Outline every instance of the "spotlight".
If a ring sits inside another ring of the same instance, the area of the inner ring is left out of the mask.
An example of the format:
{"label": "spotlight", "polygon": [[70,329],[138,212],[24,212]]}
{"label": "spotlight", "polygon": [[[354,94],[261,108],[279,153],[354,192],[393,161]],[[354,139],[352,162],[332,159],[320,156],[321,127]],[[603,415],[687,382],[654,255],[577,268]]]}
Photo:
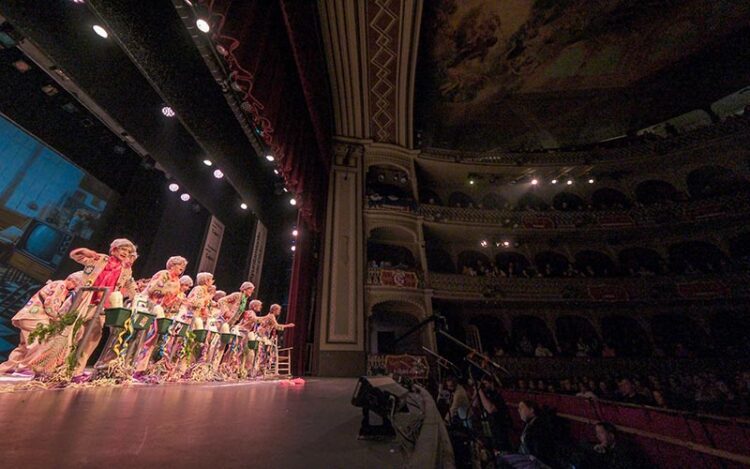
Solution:
{"label": "spotlight", "polygon": [[182,195],[181,193],[180,199],[185,202],[188,202],[191,198],[189,194],[187,193],[183,193]]}
{"label": "spotlight", "polygon": [[210,26],[209,24],[206,20],[202,18],[198,18],[196,21],[196,25],[199,30],[204,33],[208,33],[210,30]]}
{"label": "spotlight", "polygon": [[274,169],[274,173],[275,175],[279,175],[279,173],[278,169]]}
{"label": "spotlight", "polygon": [[295,228],[292,232],[292,236],[297,237],[298,235],[298,230],[296,229]]}
{"label": "spotlight", "polygon": [[187,5],[191,7],[193,6],[192,2],[189,0],[184,0]]}
{"label": "spotlight", "polygon": [[79,4],[83,4],[84,2],[84,0],[72,0],[73,2],[74,3]]}
{"label": "spotlight", "polygon": [[475,184],[475,180],[474,179],[470,179],[469,182],[470,185],[474,185]]}
{"label": "spotlight", "polygon": [[486,240],[482,240],[480,243],[480,244],[482,247],[486,247],[488,246],[488,242]]}
{"label": "spotlight", "polygon": [[292,245],[294,246],[291,246],[291,251],[294,252],[296,251],[296,246]]}
{"label": "spotlight", "polygon": [[285,187],[284,186],[283,191],[284,193],[288,193],[288,189]]}
{"label": "spotlight", "polygon": [[536,185],[538,184],[538,180],[536,179],[532,179],[531,181],[531,185]]}
{"label": "spotlight", "polygon": [[558,180],[556,179],[554,179],[552,180],[551,181],[552,184],[557,184],[558,182]]}
{"label": "spotlight", "polygon": [[505,241],[501,244],[504,244],[502,245],[506,247],[510,246],[510,242],[509,241]]}
{"label": "spotlight", "polygon": [[220,179],[224,176],[223,172],[219,169],[216,169],[213,173],[213,174],[215,178]]}
{"label": "spotlight", "polygon": [[267,161],[271,162],[275,161],[275,159],[273,155],[269,154],[265,156],[265,157]]}
{"label": "spotlight", "polygon": [[595,180],[593,179],[589,179],[588,182],[590,184],[594,184]]}
{"label": "spotlight", "polygon": [[243,210],[247,210],[248,208],[247,204],[243,203],[241,203],[240,208]]}
{"label": "spotlight", "polygon": [[204,159],[203,162],[203,164],[210,167],[213,164],[211,160],[207,159]]}
{"label": "spotlight", "polygon": [[289,201],[290,205],[295,206],[297,205],[297,200],[295,198],[291,198]]}
{"label": "spotlight", "polygon": [[177,192],[179,189],[179,185],[175,183],[170,183],[168,187],[171,192]]}
{"label": "spotlight", "polygon": [[566,184],[568,185],[572,185],[573,184],[573,180],[567,180]]}
{"label": "spotlight", "polygon": [[162,114],[167,117],[171,117],[170,118],[175,116],[175,113],[172,108],[168,106],[164,106],[161,110]]}
{"label": "spotlight", "polygon": [[98,25],[93,25],[93,29],[96,34],[103,38],[108,38],[108,33],[102,26]]}

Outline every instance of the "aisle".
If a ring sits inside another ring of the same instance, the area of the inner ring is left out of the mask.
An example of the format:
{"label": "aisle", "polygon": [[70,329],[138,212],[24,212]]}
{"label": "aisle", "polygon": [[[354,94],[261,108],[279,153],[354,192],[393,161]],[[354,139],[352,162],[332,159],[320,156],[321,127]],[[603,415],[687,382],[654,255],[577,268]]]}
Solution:
{"label": "aisle", "polygon": [[371,468],[398,467],[402,461],[397,443],[375,443],[356,440],[362,413],[349,403],[356,381],[352,379],[309,379],[303,386],[284,386],[278,382],[186,384],[21,392],[0,395],[0,422],[4,431],[1,460],[4,467],[108,467],[190,467],[337,468]]}

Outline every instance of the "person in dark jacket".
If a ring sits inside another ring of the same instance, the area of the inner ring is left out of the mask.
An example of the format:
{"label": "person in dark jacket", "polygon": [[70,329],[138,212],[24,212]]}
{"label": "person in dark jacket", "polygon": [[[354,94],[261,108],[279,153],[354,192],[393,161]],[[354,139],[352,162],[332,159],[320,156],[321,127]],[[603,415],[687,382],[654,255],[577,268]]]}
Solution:
{"label": "person in dark jacket", "polygon": [[643,467],[643,461],[618,437],[618,431],[614,425],[605,421],[600,421],[595,424],[595,432],[598,443],[593,448],[593,452],[588,463],[583,467],[594,469],[602,468],[613,469],[635,469]]}
{"label": "person in dark jacket", "polygon": [[529,400],[522,400],[518,406],[519,414],[525,425],[521,437],[521,443],[519,449],[520,454],[533,456],[535,458],[548,465],[553,465],[555,458],[555,437],[549,421],[544,415],[541,415],[540,408],[536,402]]}

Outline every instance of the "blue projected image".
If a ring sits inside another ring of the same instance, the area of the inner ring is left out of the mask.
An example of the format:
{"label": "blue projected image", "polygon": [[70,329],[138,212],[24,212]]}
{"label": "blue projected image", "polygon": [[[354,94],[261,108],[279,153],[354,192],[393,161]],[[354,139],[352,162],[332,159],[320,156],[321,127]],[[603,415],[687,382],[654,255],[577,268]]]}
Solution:
{"label": "blue projected image", "polygon": [[83,241],[91,239],[99,227],[104,212],[115,195],[113,191],[55,151],[0,115],[0,362],[16,340],[16,331],[10,324],[10,319],[47,280],[57,278],[58,269],[70,250],[74,240]]}

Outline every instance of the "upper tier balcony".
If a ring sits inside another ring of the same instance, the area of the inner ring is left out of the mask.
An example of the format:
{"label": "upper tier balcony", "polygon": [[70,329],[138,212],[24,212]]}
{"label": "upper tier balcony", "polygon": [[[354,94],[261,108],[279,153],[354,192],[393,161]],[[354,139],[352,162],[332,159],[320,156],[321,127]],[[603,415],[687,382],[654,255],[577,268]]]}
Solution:
{"label": "upper tier balcony", "polygon": [[614,162],[621,162],[625,160],[637,160],[671,153],[709,144],[742,132],[750,132],[750,116],[740,116],[726,119],[722,122],[693,130],[687,133],[663,139],[643,137],[634,139],[608,142],[604,142],[584,148],[571,150],[555,149],[532,151],[497,151],[493,150],[482,153],[473,153],[432,148],[422,151],[421,158],[447,162],[507,166],[528,165],[526,166],[575,165]]}
{"label": "upper tier balcony", "polygon": [[703,222],[721,219],[738,219],[750,216],[750,198],[744,194],[739,195],[655,205],[649,207],[615,210],[587,210],[566,212],[562,211],[502,210],[451,207],[423,204],[416,206],[409,204],[392,204],[385,203],[369,206],[369,210],[388,211],[392,210],[405,214],[422,217],[428,222],[493,226],[536,231],[541,230],[566,231],[589,230],[614,230],[648,228]]}
{"label": "upper tier balcony", "polygon": [[436,298],[469,300],[498,299],[509,301],[623,302],[638,301],[724,300],[729,299],[747,298],[750,294],[749,284],[750,278],[746,273],[717,276],[653,276],[634,278],[524,278],[486,277],[436,273],[430,272],[428,287],[432,289]]}

